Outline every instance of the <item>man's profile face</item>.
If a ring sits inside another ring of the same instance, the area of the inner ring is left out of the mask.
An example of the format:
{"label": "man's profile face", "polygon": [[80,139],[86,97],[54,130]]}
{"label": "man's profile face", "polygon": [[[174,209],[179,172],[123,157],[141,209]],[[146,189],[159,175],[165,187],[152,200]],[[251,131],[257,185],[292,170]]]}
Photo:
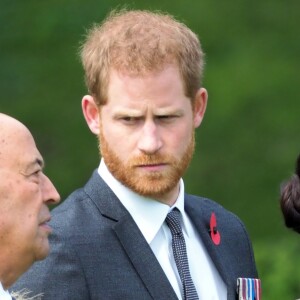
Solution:
{"label": "man's profile face", "polygon": [[120,181],[134,191],[142,195],[149,196],[166,203],[178,192],[178,182],[191,160],[194,148],[194,129],[195,125],[191,101],[185,96],[182,81],[178,69],[174,66],[168,66],[160,72],[150,73],[142,77],[135,77],[112,70],[110,77],[108,89],[108,103],[100,108],[100,150],[106,164],[113,175]]}
{"label": "man's profile face", "polygon": [[9,251],[11,259],[15,259],[16,264],[30,264],[37,260],[45,258],[49,251],[48,236],[52,229],[46,224],[50,219],[50,213],[47,206],[50,202],[56,204],[59,200],[59,196],[56,190],[48,178],[43,173],[43,160],[29,131],[25,128],[16,123],[16,128],[13,128],[1,137],[0,170],[0,243],[3,251]]}

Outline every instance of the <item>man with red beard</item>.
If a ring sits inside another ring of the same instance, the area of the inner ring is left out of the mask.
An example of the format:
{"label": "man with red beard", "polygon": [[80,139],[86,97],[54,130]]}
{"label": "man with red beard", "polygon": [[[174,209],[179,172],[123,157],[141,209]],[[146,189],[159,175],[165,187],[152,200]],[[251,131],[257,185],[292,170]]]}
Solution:
{"label": "man with red beard", "polygon": [[237,299],[237,281],[239,277],[257,277],[252,248],[244,227],[238,218],[211,200],[186,194],[182,178],[191,160],[194,150],[194,131],[202,122],[207,102],[207,91],[201,86],[203,66],[203,55],[198,38],[192,31],[169,15],[144,11],[120,11],[111,13],[102,24],[91,29],[81,49],[81,53],[89,94],[82,98],[83,114],[91,131],[98,137],[101,160],[100,165],[84,188],[74,192],[53,213],[52,225],[55,233],[51,239],[52,251],[47,260],[34,266],[19,283],[18,287],[26,286],[35,292],[44,292],[44,299],[95,299],[169,299]]}

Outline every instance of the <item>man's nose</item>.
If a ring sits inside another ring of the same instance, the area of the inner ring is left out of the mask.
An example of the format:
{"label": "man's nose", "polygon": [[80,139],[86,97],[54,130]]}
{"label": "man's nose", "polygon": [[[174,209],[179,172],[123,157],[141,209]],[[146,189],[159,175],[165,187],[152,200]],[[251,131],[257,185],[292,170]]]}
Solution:
{"label": "man's nose", "polygon": [[56,204],[60,202],[60,196],[58,192],[53,184],[50,180],[45,174],[44,177],[44,181],[43,192],[44,202],[46,202],[48,204]]}
{"label": "man's nose", "polygon": [[139,138],[138,145],[139,150],[145,153],[146,154],[153,154],[157,152],[162,146],[163,145],[158,126],[157,126],[153,120],[147,120],[144,124]]}

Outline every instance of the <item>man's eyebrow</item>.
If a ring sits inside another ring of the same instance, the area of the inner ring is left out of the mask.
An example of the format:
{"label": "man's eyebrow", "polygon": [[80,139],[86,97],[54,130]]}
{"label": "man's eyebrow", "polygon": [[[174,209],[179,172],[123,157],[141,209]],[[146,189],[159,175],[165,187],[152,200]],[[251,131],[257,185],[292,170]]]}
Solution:
{"label": "man's eyebrow", "polygon": [[184,110],[182,109],[166,108],[162,108],[164,109],[157,109],[156,113],[154,114],[158,116],[165,115],[171,115],[182,116],[184,114]]}
{"label": "man's eyebrow", "polygon": [[138,110],[134,109],[119,109],[121,110],[116,110],[113,115],[114,115],[115,118],[123,117],[125,116],[138,117],[142,115],[143,115],[143,111]]}
{"label": "man's eyebrow", "polygon": [[38,165],[42,168],[46,167],[45,166],[45,164],[43,160],[44,159],[38,158],[36,158],[36,159],[29,163],[26,169],[28,170],[37,165]]}

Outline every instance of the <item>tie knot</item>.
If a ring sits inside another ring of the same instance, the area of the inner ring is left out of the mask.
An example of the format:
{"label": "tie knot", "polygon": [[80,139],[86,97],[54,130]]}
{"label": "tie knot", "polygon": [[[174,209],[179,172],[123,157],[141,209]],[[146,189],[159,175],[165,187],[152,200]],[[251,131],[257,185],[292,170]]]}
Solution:
{"label": "tie knot", "polygon": [[176,234],[182,234],[182,230],[180,220],[180,216],[181,214],[179,210],[175,208],[167,214],[166,220],[167,224],[171,231],[171,233]]}

